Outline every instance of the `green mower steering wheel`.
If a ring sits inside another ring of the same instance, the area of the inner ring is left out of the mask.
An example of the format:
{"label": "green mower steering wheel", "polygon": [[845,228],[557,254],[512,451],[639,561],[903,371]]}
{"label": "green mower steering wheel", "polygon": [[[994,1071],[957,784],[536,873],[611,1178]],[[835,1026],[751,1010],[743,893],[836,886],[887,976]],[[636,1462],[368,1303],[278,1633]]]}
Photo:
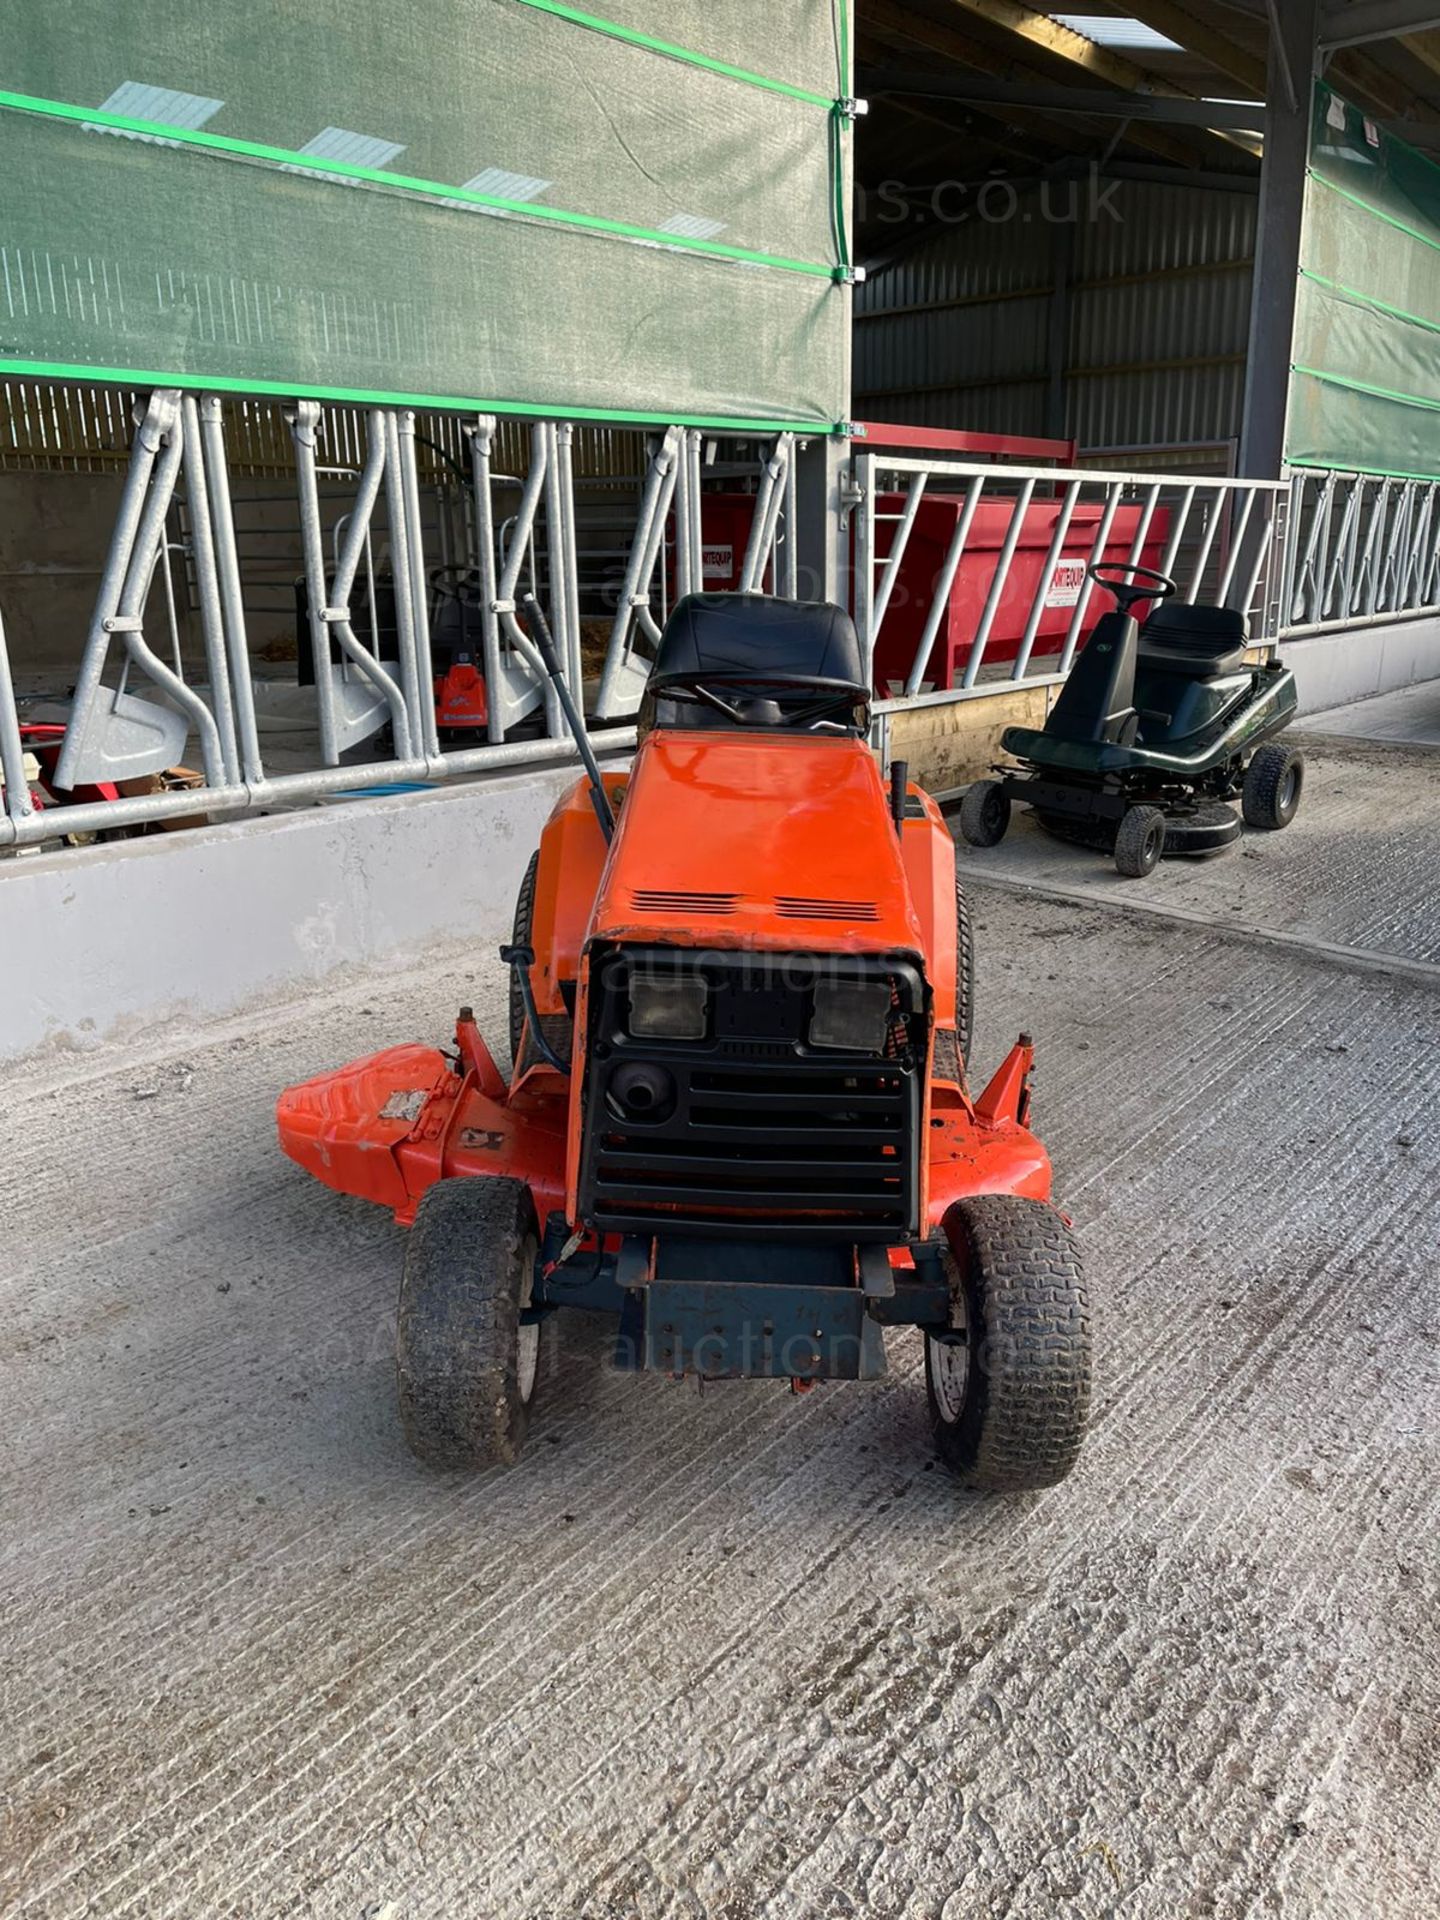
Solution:
{"label": "green mower steering wheel", "polygon": [[[1154,570],[1133,564],[1116,562],[1101,562],[1090,565],[1087,570],[1091,580],[1111,594],[1123,614],[1128,615],[1135,604],[1146,600],[1160,601],[1173,596],[1177,589],[1174,580]],[[1111,580],[1107,575],[1121,575],[1121,580]]]}

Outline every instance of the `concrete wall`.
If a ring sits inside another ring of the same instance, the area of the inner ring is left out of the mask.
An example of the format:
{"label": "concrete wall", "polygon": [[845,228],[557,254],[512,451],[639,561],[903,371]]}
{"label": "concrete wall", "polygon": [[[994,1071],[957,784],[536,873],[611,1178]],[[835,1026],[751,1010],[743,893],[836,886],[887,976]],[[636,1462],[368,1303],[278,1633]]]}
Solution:
{"label": "concrete wall", "polygon": [[43,1048],[86,1049],[164,1025],[215,1018],[281,998],[357,969],[418,960],[438,944],[471,941],[489,963],[494,945],[509,933],[517,885],[554,799],[577,777],[573,766],[510,775],[427,794],[345,803],[274,817],[0,862],[0,1062]]}
{"label": "concrete wall", "polygon": [[1280,652],[1284,661],[1296,675],[1301,713],[1307,714],[1440,677],[1440,617],[1428,616],[1352,628],[1284,643]]}
{"label": "concrete wall", "polygon": [[[482,955],[508,933],[518,882],[554,799],[578,776],[573,766],[525,771],[424,794],[350,802],[92,847],[0,859],[0,1062],[45,1048],[87,1050],[158,1027],[214,1019],[281,999],[359,969],[410,964],[442,945],[471,941]],[[912,776],[936,791],[967,784],[997,757],[999,730],[1012,723],[1043,724],[1052,687],[1039,684],[957,702],[932,697],[890,717],[890,754],[910,760]]]}
{"label": "concrete wall", "polygon": [[950,793],[982,777],[997,760],[1006,759],[1000,748],[1000,734],[1011,725],[1043,727],[1059,683],[1048,679],[1021,686],[1004,686],[957,700],[944,694],[921,696],[887,717],[886,759],[907,761],[911,778],[933,794]]}

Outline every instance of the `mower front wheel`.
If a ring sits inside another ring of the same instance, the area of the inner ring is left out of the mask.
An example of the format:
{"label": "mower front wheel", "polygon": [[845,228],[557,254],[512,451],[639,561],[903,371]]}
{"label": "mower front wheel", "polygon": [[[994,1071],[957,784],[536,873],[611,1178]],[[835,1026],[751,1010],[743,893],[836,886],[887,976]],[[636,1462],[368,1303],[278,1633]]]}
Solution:
{"label": "mower front wheel", "polygon": [[999,843],[1007,832],[1011,815],[1011,802],[1001,782],[994,780],[984,780],[974,784],[965,792],[961,805],[959,819],[962,835],[968,844],[980,848],[989,848]]}
{"label": "mower front wheel", "polygon": [[1114,856],[1116,868],[1124,878],[1144,878],[1153,871],[1163,854],[1166,840],[1166,822],[1163,810],[1152,806],[1136,806],[1128,809],[1122,817],[1115,841]]}
{"label": "mower front wheel", "polygon": [[926,1381],[938,1454],[968,1488],[1009,1493],[1042,1488],[1061,1482],[1074,1466],[1082,1440],[1090,1398],[1091,1336],[1088,1293],[1073,1236],[1058,1212],[1043,1203],[1012,1195],[984,1195],[956,1203],[952,1327],[945,1337],[926,1334]]}
{"label": "mower front wheel", "polygon": [[397,1324],[397,1372],[401,1421],[410,1450],[425,1464],[445,1470],[514,1463],[523,1442],[538,1375],[540,1324],[521,1322],[530,1304],[538,1246],[532,1198],[523,1180],[471,1176],[440,1180],[425,1193],[418,1207],[406,1250]]}

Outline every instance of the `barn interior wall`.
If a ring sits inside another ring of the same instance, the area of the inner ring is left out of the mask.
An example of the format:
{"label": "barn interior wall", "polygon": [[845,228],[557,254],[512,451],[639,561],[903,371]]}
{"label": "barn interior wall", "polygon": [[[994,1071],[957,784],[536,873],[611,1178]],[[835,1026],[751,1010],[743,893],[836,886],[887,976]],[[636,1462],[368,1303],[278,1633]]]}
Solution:
{"label": "barn interior wall", "polygon": [[1125,180],[1097,183],[1080,180],[991,195],[990,219],[975,210],[872,274],[856,297],[855,408],[857,416],[980,431],[1064,435],[1088,448],[1214,446],[1216,465],[1239,430],[1255,240],[1256,198],[1248,192]]}

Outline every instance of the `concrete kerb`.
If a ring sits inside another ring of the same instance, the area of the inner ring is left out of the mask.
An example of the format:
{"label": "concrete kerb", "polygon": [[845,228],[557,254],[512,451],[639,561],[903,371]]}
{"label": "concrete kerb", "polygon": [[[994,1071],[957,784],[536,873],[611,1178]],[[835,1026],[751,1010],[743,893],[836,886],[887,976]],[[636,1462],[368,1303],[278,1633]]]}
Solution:
{"label": "concrete kerb", "polygon": [[578,771],[569,765],[506,774],[421,794],[384,796],[81,849],[24,856],[0,865],[0,1062],[44,1050],[82,1050],[279,1001],[378,966],[404,967],[443,944],[496,942],[508,933],[517,888],[546,816]]}

